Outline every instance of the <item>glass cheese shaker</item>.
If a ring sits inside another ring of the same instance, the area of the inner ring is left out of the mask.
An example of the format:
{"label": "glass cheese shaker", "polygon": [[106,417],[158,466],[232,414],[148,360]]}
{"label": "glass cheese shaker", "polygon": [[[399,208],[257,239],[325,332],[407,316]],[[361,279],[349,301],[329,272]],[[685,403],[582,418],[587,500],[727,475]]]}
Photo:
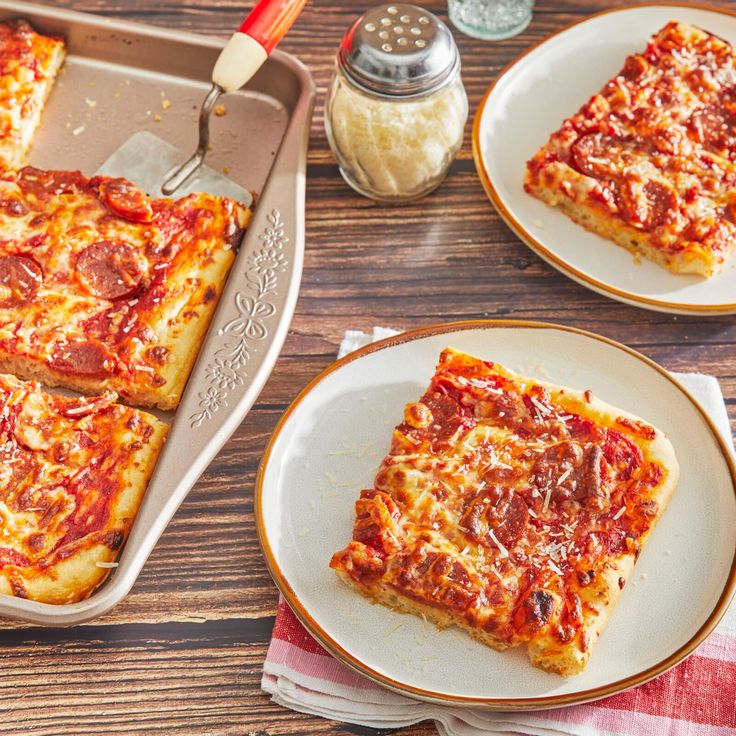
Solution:
{"label": "glass cheese shaker", "polygon": [[419,198],[429,193],[441,183],[461,145],[468,109],[467,98],[460,76],[460,57],[451,32],[437,17],[422,8],[407,4],[390,4],[373,8],[357,20],[344,36],[337,54],[335,73],[330,85],[326,102],[325,125],[327,136],[344,178],[359,193],[382,203],[399,203]]}

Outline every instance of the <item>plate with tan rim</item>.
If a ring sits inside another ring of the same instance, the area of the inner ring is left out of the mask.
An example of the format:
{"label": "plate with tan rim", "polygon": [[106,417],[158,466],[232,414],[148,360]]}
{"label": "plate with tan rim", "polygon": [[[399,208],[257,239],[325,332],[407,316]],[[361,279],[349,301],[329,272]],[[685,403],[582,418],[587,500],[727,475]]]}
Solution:
{"label": "plate with tan rim", "polygon": [[[292,608],[315,638],[344,663],[386,687],[420,699],[503,710],[545,708],[597,699],[644,682],[672,667],[701,644],[723,615],[736,585],[736,471],[725,443],[697,401],[661,367],[631,349],[590,333],[543,323],[489,321],[446,324],[405,333],[358,350],[327,369],[304,389],[281,419],[264,454],[257,481],[256,513],[259,538],[271,574]],[[599,398],[637,414],[669,434],[681,466],[681,480],[670,504],[650,538],[583,675],[567,679],[533,668],[522,648],[497,653],[453,628],[442,631],[416,617],[371,604],[341,582],[329,565],[332,553],[344,547],[351,537],[355,502],[361,489],[371,487],[380,462],[388,450],[393,426],[401,422],[404,404],[421,396],[431,377],[440,351],[448,345],[535,377],[594,392]]]}
{"label": "plate with tan rim", "polygon": [[672,19],[697,25],[736,45],[736,12],[688,4],[669,3],[617,8],[600,13],[568,27],[535,46],[506,68],[486,93],[476,113],[473,129],[473,149],[477,169],[487,194],[504,220],[523,242],[561,272],[597,292],[630,304],[659,311],[700,315],[736,313],[736,263],[711,279],[672,273],[648,260],[638,259],[619,246],[575,224],[557,208],[551,208],[522,190],[526,163],[558,127],[620,70],[627,55],[644,49],[650,37]]}

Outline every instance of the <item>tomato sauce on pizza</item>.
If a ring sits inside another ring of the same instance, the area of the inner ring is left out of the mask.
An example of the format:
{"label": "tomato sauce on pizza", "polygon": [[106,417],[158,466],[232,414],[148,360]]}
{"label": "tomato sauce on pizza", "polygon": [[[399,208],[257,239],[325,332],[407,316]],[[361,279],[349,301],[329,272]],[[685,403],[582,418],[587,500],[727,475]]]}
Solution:
{"label": "tomato sauce on pizza", "polygon": [[391,450],[382,463],[372,488],[360,492],[352,541],[330,563],[345,581],[370,597],[398,609],[423,614],[441,626],[456,624],[488,645],[500,649],[525,643],[535,665],[564,675],[581,672],[648,535],[664,508],[680,473],[670,444],[662,433],[636,417],[603,403],[591,394],[522,377],[499,365],[448,349],[442,353],[436,373],[421,400],[406,407],[403,421],[394,431]]}
{"label": "tomato sauce on pizza", "polygon": [[167,425],[153,416],[118,404],[113,393],[89,397],[67,397],[49,394],[37,384],[0,373],[0,563],[0,593],[51,603],[70,603],[86,597],[107,577],[128,534],[167,431]]}
{"label": "tomato sauce on pizza", "polygon": [[85,176],[75,171],[47,171],[27,167],[0,173],[0,343],[0,367],[22,376],[42,378],[47,384],[94,391],[114,390],[131,403],[171,408],[177,404],[251,211],[233,201],[205,194],[193,194],[178,200],[152,200],[127,180]]}
{"label": "tomato sauce on pizza", "polygon": [[[127,180],[25,166],[25,156],[65,53],[64,40],[38,34],[25,21],[0,22],[0,371],[0,417],[0,593],[55,604],[71,603],[90,595],[108,576],[131,527],[166,436],[167,425],[155,417],[117,403],[117,396],[128,403],[176,409],[252,211],[235,201],[202,193],[177,199],[152,199]],[[49,394],[37,383],[19,378],[33,378],[88,394],[74,398]]]}
{"label": "tomato sauce on pizza", "polygon": [[560,209],[577,223],[675,272],[712,276],[725,268],[736,248],[736,202],[732,195],[736,180],[736,53],[727,42],[698,28],[672,20],[652,38],[645,50],[628,58],[619,73],[558,129],[528,163],[524,188],[534,196]]}

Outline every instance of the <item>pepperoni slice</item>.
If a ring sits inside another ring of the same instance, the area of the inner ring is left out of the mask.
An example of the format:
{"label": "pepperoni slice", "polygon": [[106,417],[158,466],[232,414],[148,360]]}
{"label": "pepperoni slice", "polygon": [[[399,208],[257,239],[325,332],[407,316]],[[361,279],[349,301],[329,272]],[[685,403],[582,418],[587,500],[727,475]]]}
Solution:
{"label": "pepperoni slice", "polygon": [[147,195],[124,178],[111,179],[104,177],[95,177],[90,180],[90,185],[98,188],[100,199],[111,212],[131,222],[144,223],[152,222],[153,214],[150,199]]}
{"label": "pepperoni slice", "polygon": [[0,498],[7,503],[9,498],[13,497],[26,479],[34,476],[37,466],[33,453],[15,444],[6,443],[0,451]]}
{"label": "pepperoni slice", "polygon": [[493,530],[496,537],[501,543],[507,546],[512,546],[523,534],[529,521],[528,506],[522,497],[509,488],[492,489],[486,515],[489,523],[489,529]]}
{"label": "pepperoni slice", "polygon": [[445,439],[453,435],[462,422],[462,419],[457,402],[447,395],[435,393],[425,402],[432,413],[433,421],[433,425],[437,427],[434,435],[439,439]]}
{"label": "pepperoni slice", "polygon": [[19,199],[15,199],[11,197],[0,198],[0,208],[7,216],[16,217],[23,216],[29,213],[25,204]]}
{"label": "pepperoni slice", "polygon": [[113,300],[131,296],[140,286],[144,273],[144,268],[142,259],[133,247],[121,241],[109,241],[105,240],[94,243],[79,254],[76,265],[76,272],[81,282],[93,296]]}
{"label": "pepperoni slice", "polygon": [[710,105],[694,111],[688,122],[688,126],[699,142],[711,147],[724,148],[730,148],[736,145],[736,116],[726,106]]}
{"label": "pepperoni slice", "polygon": [[475,496],[463,515],[461,523],[469,537],[491,548],[496,548],[496,543],[490,535],[491,531],[498,541],[505,546],[512,546],[523,534],[528,524],[529,517],[527,504],[522,497],[511,489],[506,487],[494,487]]}
{"label": "pepperoni slice", "polygon": [[584,450],[579,442],[565,440],[547,448],[539,455],[532,468],[535,485],[544,496],[550,490],[554,493],[554,501],[560,501],[572,496],[578,482],[578,475],[584,459]]}
{"label": "pepperoni slice", "polygon": [[647,199],[648,211],[647,221],[645,224],[650,230],[658,227],[668,221],[671,212],[675,210],[677,206],[677,201],[675,193],[667,186],[655,181],[648,181],[644,187],[644,193]]}
{"label": "pepperoni slice", "polygon": [[32,257],[19,255],[5,255],[0,257],[0,307],[15,307],[26,304],[33,300],[43,280],[43,272],[38,263]]}
{"label": "pepperoni slice", "polygon": [[662,183],[649,180],[642,187],[635,182],[627,182],[615,188],[615,199],[621,215],[626,222],[638,225],[645,231],[650,231],[660,226],[669,220],[671,213],[677,208],[677,201],[674,192],[668,187]]}
{"label": "pepperoni slice", "polygon": [[51,364],[57,371],[88,377],[102,378],[110,374],[114,366],[114,358],[99,341],[91,340],[78,340],[62,344],[56,346],[51,357]]}
{"label": "pepperoni slice", "polygon": [[645,73],[649,66],[649,65],[645,58],[637,54],[628,57],[620,74],[624,78],[629,81],[634,81],[640,78]]}
{"label": "pepperoni slice", "polygon": [[438,391],[426,392],[421,402],[430,409],[432,416],[431,422],[427,428],[422,430],[414,430],[420,432],[422,436],[434,442],[441,443],[447,442],[462,427],[470,427],[474,422],[468,415],[468,411],[454,397]]}
{"label": "pepperoni slice", "polygon": [[47,200],[50,196],[77,191],[83,186],[84,178],[80,171],[47,171],[30,166],[26,166],[18,172],[18,187],[26,194],[30,194],[43,201]]}
{"label": "pepperoni slice", "polygon": [[608,161],[609,150],[617,143],[616,139],[597,133],[584,134],[571,145],[571,155],[572,163],[579,172],[595,178],[610,176],[614,173]]}

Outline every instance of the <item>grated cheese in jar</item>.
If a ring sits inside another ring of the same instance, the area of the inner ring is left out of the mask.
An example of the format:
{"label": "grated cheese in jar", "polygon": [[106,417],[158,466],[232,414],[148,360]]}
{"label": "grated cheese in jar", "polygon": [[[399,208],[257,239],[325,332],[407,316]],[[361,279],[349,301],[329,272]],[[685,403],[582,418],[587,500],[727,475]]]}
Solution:
{"label": "grated cheese in jar", "polygon": [[328,136],[343,175],[352,186],[362,193],[379,201],[409,200],[423,196],[437,187],[443,180],[462,143],[467,113],[467,99],[460,79],[427,97],[395,101],[373,97],[358,90],[337,73],[333,81],[328,102]]}
{"label": "grated cheese in jar", "polygon": [[[468,111],[467,97],[460,77],[459,56],[451,34],[443,23],[429,12],[417,7],[403,4],[376,7],[357,20],[346,35],[337,57],[337,67],[327,95],[325,121],[327,137],[345,180],[360,193],[379,202],[396,203],[416,199],[429,193],[442,182],[461,145]],[[405,17],[411,21],[391,28],[394,16]]]}

